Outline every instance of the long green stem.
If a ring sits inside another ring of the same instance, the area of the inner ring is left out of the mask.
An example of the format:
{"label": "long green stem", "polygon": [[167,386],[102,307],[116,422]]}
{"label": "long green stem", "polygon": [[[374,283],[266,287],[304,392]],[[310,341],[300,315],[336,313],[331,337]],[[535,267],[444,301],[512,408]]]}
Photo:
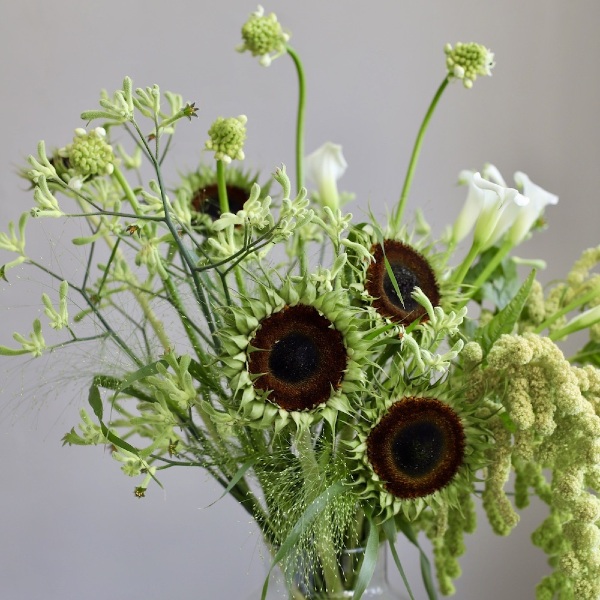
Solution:
{"label": "long green stem", "polygon": [[449,78],[447,76],[441,84],[435,94],[426,113],[416,138],[398,205],[391,221],[393,230],[399,230],[408,196],[410,191],[422,144],[426,130],[437,105],[443,93],[449,82]]}
{"label": "long green stem", "polygon": [[219,200],[220,212],[221,215],[225,213],[229,212],[229,204],[228,199],[226,182],[225,175],[225,169],[224,164],[222,160],[216,160],[217,174],[217,180]]}
{"label": "long green stem", "polygon": [[534,333],[539,334],[563,316],[576,309],[586,304],[586,303],[600,295],[600,287],[596,287],[589,290],[585,294],[579,295],[572,301],[568,304],[554,313],[549,317],[534,330]]}
{"label": "long green stem", "polygon": [[298,104],[296,130],[296,175],[297,193],[304,185],[304,174],[303,170],[304,150],[304,123],[306,92],[306,85],[305,76],[302,64],[298,55],[295,50],[288,46],[287,51],[295,65],[298,77]]}
{"label": "long green stem", "polygon": [[479,244],[473,243],[469,252],[459,267],[455,272],[451,279],[456,285],[461,285],[467,273],[473,262],[477,256],[480,252],[481,248]]}
{"label": "long green stem", "polygon": [[160,166],[157,160],[152,154],[144,136],[137,123],[133,120],[132,123],[138,135],[148,154],[157,177],[165,215],[165,222],[178,248],[183,259],[187,265],[190,271],[194,285],[195,296],[198,301],[207,323],[214,343],[213,344],[216,350],[220,349],[220,342],[217,333],[217,327],[213,313],[207,299],[205,291],[198,274],[195,270],[195,262],[187,248],[181,241],[178,233],[173,223],[170,213],[170,206],[166,194]]}
{"label": "long green stem", "polygon": [[138,201],[129,184],[120,169],[116,165],[114,168],[113,175],[123,190],[127,199],[129,202],[134,212],[138,215],[141,213]]}
{"label": "long green stem", "polygon": [[[492,259],[488,263],[476,279],[462,304],[458,308],[462,308],[482,285],[487,281],[490,276],[501,263],[513,247],[514,245],[511,240],[507,239],[498,250]],[[462,279],[458,282],[458,283],[462,282]]]}

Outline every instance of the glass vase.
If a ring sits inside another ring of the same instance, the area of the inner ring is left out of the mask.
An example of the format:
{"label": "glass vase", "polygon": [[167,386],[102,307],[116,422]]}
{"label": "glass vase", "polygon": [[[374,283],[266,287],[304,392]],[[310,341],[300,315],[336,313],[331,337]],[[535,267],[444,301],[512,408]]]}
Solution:
{"label": "glass vase", "polygon": [[[325,583],[324,569],[319,565],[313,568],[299,559],[297,572],[289,572],[295,570],[288,567],[285,578],[279,570],[271,572],[267,600],[341,600],[353,598],[355,587],[360,569],[364,556],[364,548],[345,549],[338,558],[333,581],[336,589],[332,590],[332,586]],[[379,549],[375,570],[371,579],[362,596],[362,600],[404,600],[404,596],[400,595],[391,588],[387,576],[387,561],[386,544],[382,544]],[[260,600],[262,592],[258,591],[246,600]],[[330,573],[329,579],[331,583],[332,578]]]}

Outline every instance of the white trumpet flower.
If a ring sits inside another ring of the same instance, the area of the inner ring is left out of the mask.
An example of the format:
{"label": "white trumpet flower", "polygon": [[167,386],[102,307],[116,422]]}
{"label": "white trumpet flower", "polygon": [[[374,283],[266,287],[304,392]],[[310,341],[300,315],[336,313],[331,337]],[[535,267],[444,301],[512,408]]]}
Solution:
{"label": "white trumpet flower", "polygon": [[327,142],[314,152],[305,158],[306,174],[308,179],[317,185],[318,193],[318,200],[323,207],[328,207],[335,211],[340,205],[340,198],[337,186],[337,180],[341,178],[346,170],[347,164],[342,152],[342,146],[331,142]]}

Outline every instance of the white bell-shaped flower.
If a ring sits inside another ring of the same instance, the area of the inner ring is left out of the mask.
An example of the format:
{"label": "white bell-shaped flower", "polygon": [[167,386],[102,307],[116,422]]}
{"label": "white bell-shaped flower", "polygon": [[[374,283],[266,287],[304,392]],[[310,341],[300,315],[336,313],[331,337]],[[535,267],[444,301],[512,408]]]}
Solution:
{"label": "white bell-shaped flower", "polygon": [[555,205],[558,203],[558,196],[547,191],[531,181],[525,173],[519,171],[514,174],[514,180],[518,187],[522,190],[524,195],[529,198],[529,203],[521,210],[508,233],[509,238],[514,245],[520,244],[534,224],[539,218],[548,204]]}
{"label": "white bell-shaped flower", "polygon": [[335,211],[340,205],[340,199],[336,181],[346,172],[347,164],[342,152],[342,145],[326,142],[321,147],[305,158],[306,175],[309,180],[316,184],[318,192],[318,200],[323,207],[328,207]]}
{"label": "white bell-shaped flower", "polygon": [[489,164],[484,167],[482,175],[471,171],[462,171],[459,176],[459,182],[469,186],[467,197],[462,210],[452,228],[451,240],[454,245],[464,239],[474,226],[474,242],[483,250],[492,246],[504,237],[514,246],[521,242],[548,204],[556,204],[559,198],[535,184],[522,172],[516,172],[514,178],[519,190],[507,186],[499,171],[494,165]]}

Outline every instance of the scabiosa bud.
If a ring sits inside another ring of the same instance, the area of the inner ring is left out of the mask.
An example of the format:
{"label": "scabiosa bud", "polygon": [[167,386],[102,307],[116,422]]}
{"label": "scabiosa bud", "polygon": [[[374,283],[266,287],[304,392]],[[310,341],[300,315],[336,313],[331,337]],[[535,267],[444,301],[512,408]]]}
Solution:
{"label": "scabiosa bud", "polygon": [[226,163],[230,163],[234,159],[243,160],[245,156],[243,151],[243,147],[246,136],[246,126],[247,118],[244,114],[237,117],[226,118],[220,117],[215,120],[208,132],[209,138],[204,145],[208,149],[214,151],[216,160],[221,160]]}
{"label": "scabiosa bud", "polygon": [[494,53],[482,45],[473,42],[465,44],[458,42],[453,48],[451,44],[446,44],[444,49],[449,76],[454,77],[463,81],[463,85],[467,88],[471,88],[478,75],[487,76],[491,76],[491,70],[495,64],[494,59]]}
{"label": "scabiosa bud", "polygon": [[112,147],[105,140],[106,132],[103,128],[98,127],[89,132],[82,128],[77,128],[72,143],[59,151],[60,156],[67,158],[70,169],[74,171],[76,175],[84,178],[107,174],[111,174],[114,169],[114,163],[115,159]]}
{"label": "scabiosa bud", "polygon": [[263,7],[259,5],[256,11],[251,14],[248,20],[243,26],[241,31],[243,42],[237,49],[239,52],[250,51],[252,55],[260,57],[260,63],[264,66],[269,66],[273,59],[282,55],[286,50],[286,44],[290,37],[289,34],[284,32],[274,13],[265,16]]}

